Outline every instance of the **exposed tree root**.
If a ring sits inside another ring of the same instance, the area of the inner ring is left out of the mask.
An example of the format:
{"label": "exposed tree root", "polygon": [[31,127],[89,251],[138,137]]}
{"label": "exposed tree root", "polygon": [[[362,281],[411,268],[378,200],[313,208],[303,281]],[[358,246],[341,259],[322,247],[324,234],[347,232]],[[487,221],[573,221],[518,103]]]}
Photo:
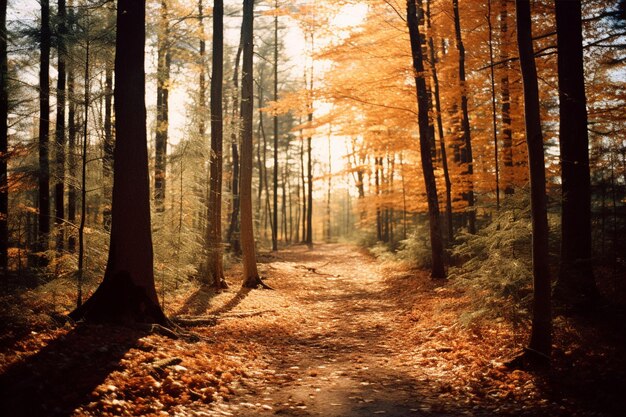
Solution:
{"label": "exposed tree root", "polygon": [[504,363],[507,368],[512,370],[519,369],[517,370],[536,371],[544,371],[550,369],[550,357],[543,353],[533,349],[528,348],[524,348],[524,350],[518,355],[512,359]]}
{"label": "exposed tree root", "polygon": [[254,277],[249,277],[243,282],[242,286],[243,288],[254,289],[262,289],[273,290],[273,288],[268,285],[258,276]]}
{"label": "exposed tree root", "polygon": [[233,319],[259,316],[268,313],[275,313],[277,310],[264,310],[260,311],[254,311],[234,312],[218,314],[206,316],[176,317],[171,320],[179,326],[189,327],[210,326],[216,326],[219,319]]}

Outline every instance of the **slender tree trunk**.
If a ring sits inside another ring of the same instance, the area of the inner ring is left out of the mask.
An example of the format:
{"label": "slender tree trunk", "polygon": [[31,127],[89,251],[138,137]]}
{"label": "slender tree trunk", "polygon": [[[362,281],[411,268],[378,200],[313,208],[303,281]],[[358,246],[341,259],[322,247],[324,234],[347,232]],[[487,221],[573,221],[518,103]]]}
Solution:
{"label": "slender tree trunk", "polygon": [[64,250],[65,233],[64,221],[65,217],[64,202],[65,148],[65,118],[66,96],[66,62],[67,52],[65,44],[66,30],[66,5],[65,0],[58,0],[58,21],[57,38],[58,62],[56,120],[55,138],[56,142],[55,215],[56,229],[57,227],[56,249],[59,254]]}
{"label": "slender tree trunk", "polygon": [[71,317],[76,320],[82,318],[93,321],[166,323],[166,319],[160,307],[154,283],[153,258],[150,218],[150,204],[146,120],[144,52],[145,32],[145,0],[118,0],[115,71],[115,120],[117,137],[114,159],[114,180],[111,234],[109,256],[103,282],[96,291],[82,306],[71,313]]}
{"label": "slender tree trunk", "polygon": [[[68,251],[73,254],[76,249],[76,237],[75,233],[76,227],[76,216],[77,196],[75,183],[78,177],[76,156],[77,154],[76,144],[77,132],[76,109],[75,81],[76,65],[70,60],[68,65],[67,84],[68,114],[68,173],[71,180],[68,187],[68,200],[67,219],[72,231],[68,237]],[[70,20],[74,20],[74,11],[70,0]],[[72,49],[73,44],[68,44],[68,52]]]}
{"label": "slender tree trunk", "polygon": [[105,65],[105,108],[104,131],[105,137],[104,141],[103,162],[103,174],[105,207],[103,217],[104,225],[105,229],[110,231],[111,213],[110,207],[111,203],[112,193],[113,162],[114,142],[113,128],[112,124],[113,74],[113,61],[107,58]]}
{"label": "slender tree trunk", "polygon": [[560,115],[560,139],[562,194],[561,255],[556,295],[569,304],[589,303],[595,301],[598,295],[592,267],[591,196],[591,189],[589,159],[589,145],[584,72],[581,0],[555,0],[556,10]]}
{"label": "slender tree trunk", "polygon": [[430,232],[430,238],[432,254],[432,266],[431,277],[437,279],[445,278],[445,272],[443,256],[443,250],[436,184],[430,151],[429,130],[428,99],[424,74],[423,54],[420,44],[420,39],[418,11],[416,5],[416,0],[407,0],[407,22],[409,30],[417,94],[418,114],[419,135],[422,166],[428,205]]}
{"label": "slender tree trunk", "polygon": [[[79,242],[78,263],[78,280],[77,303],[77,308],[81,307],[82,303],[82,293],[84,273],[84,231],[86,223],[86,208],[87,186],[86,182],[87,152],[89,139],[88,131],[89,111],[91,98],[90,93],[90,39],[86,38],[84,77],[85,82],[84,89],[84,110],[83,133],[81,175],[81,218],[78,233]],[[87,14],[87,24],[89,24],[89,18]]]}
{"label": "slender tree trunk", "polygon": [[500,54],[499,58],[502,63],[502,73],[500,82],[501,86],[501,108],[502,130],[502,147],[503,163],[505,171],[503,176],[504,178],[504,195],[510,195],[514,193],[512,177],[513,162],[512,145],[512,136],[511,103],[509,80],[509,72],[510,66],[508,48],[509,43],[508,34],[508,0],[500,0],[501,7],[500,18]]}
{"label": "slender tree trunk", "polygon": [[[37,248],[38,252],[45,252],[48,248],[48,239],[50,231],[50,195],[49,182],[50,178],[49,167],[49,105],[50,85],[49,75],[50,53],[51,38],[50,23],[50,11],[49,0],[41,0],[40,62],[39,85],[40,89],[39,94],[40,113],[39,128],[39,184],[38,205],[39,209],[38,224]],[[46,266],[48,261],[44,253],[39,255],[39,266]]]}
{"label": "slender tree trunk", "polygon": [[[448,241],[451,242],[454,240],[453,215],[452,210],[452,185],[448,168],[447,153],[442,117],[439,82],[437,68],[437,61],[434,44],[434,40],[431,34],[429,37],[429,48],[431,65],[431,69],[434,87],[435,105],[437,128],[440,146],[442,167],[444,176],[446,201],[446,228]],[[431,27],[431,17],[430,10],[431,0],[427,0],[426,22],[429,32]]]}
{"label": "slender tree trunk", "polygon": [[241,254],[239,211],[240,211],[239,172],[240,167],[238,146],[237,127],[241,115],[237,116],[237,110],[239,79],[239,64],[243,49],[243,25],[242,27],[240,44],[235,59],[235,67],[233,75],[233,107],[231,121],[231,143],[232,165],[232,175],[231,184],[232,200],[229,227],[227,233],[227,241],[229,242],[231,251],[235,254]]}
{"label": "slender tree trunk", "polygon": [[6,23],[7,1],[3,1],[0,5],[0,270],[6,279],[8,272],[8,249],[9,245],[8,222],[8,198],[9,194],[8,185],[8,173],[7,169],[8,155],[8,79],[7,52],[7,36]]}
{"label": "slender tree trunk", "polygon": [[459,52],[459,80],[461,92],[461,101],[463,141],[464,146],[461,152],[462,157],[461,161],[467,164],[467,169],[466,173],[468,180],[468,190],[465,194],[465,198],[468,204],[468,232],[474,234],[476,231],[476,214],[474,206],[473,175],[473,158],[471,136],[471,131],[468,107],[468,99],[466,82],[465,59],[465,47],[462,39],[459,8],[459,0],[453,0],[453,6],[455,27],[456,39],[456,45]]}
{"label": "slender tree trunk", "polygon": [[517,31],[520,60],[524,90],[524,99],[526,134],[529,161],[531,194],[532,232],[533,232],[532,247],[534,295],[532,325],[531,336],[527,352],[532,357],[544,362],[548,361],[551,353],[551,293],[548,254],[548,230],[545,184],[545,168],[543,142],[540,117],[540,108],[536,67],[534,60],[531,23],[531,9],[529,0],[516,0]]}
{"label": "slender tree trunk", "polygon": [[305,153],[305,141],[302,130],[300,130],[300,138],[301,142],[300,153],[301,173],[302,189],[302,243],[306,243],[307,227],[307,212],[308,214],[307,205],[307,193],[306,188],[304,155]]}
{"label": "slender tree trunk", "polygon": [[252,195],[253,139],[252,125],[253,121],[253,46],[254,6],[254,0],[243,0],[242,40],[243,46],[241,108],[242,125],[241,166],[241,234],[240,239],[243,258],[243,268],[244,280],[242,284],[243,288],[256,288],[260,286],[265,286],[260,277],[257,269],[255,241],[253,226]]}
{"label": "slender tree trunk", "polygon": [[[308,246],[312,246],[313,242],[312,218],[313,208],[313,186],[312,163],[312,138],[310,134],[307,138],[307,180],[308,184],[307,205],[307,217],[306,242]],[[312,125],[313,117],[313,97],[314,71],[313,58],[312,56],[314,48],[314,34],[310,33],[311,55],[311,59],[309,87],[310,95],[308,106],[308,119],[309,125]]]}
{"label": "slender tree trunk", "polygon": [[158,31],[157,60],[157,104],[155,150],[154,195],[155,206],[157,212],[163,212],[165,208],[164,206],[166,187],[167,147],[169,124],[169,84],[171,60],[169,35],[168,8],[166,0],[161,0],[160,19]]}
{"label": "slender tree trunk", "polygon": [[[272,251],[277,251],[278,229],[278,174],[279,170],[278,159],[278,115],[274,113],[273,120],[273,132],[274,136],[273,149],[274,164],[273,173],[273,223],[274,227],[272,229]],[[277,13],[274,17],[274,59],[273,63],[274,77],[274,82],[273,86],[274,90],[274,101],[278,101],[278,16]],[[275,0],[275,8],[278,9],[278,2]]]}
{"label": "slender tree trunk", "polygon": [[330,242],[332,238],[331,231],[331,203],[332,181],[332,144],[331,140],[332,136],[332,126],[329,126],[328,145],[328,168],[327,191],[326,214],[326,238],[327,242]]}
{"label": "slender tree trunk", "polygon": [[227,287],[224,277],[221,235],[222,176],[223,150],[223,110],[222,106],[223,84],[223,17],[224,13],[223,0],[214,0],[213,11],[213,35],[211,93],[210,105],[211,109],[211,152],[210,175],[210,192],[208,216],[210,233],[208,241],[210,246],[209,267],[209,272],[213,279],[215,288],[219,290]]}
{"label": "slender tree trunk", "polygon": [[488,6],[488,13],[486,17],[488,25],[489,38],[488,42],[490,58],[490,73],[491,93],[492,115],[492,126],[493,132],[494,154],[495,176],[495,183],[496,205],[498,211],[500,208],[500,182],[498,142],[497,127],[497,114],[496,99],[495,76],[494,54],[493,47],[493,31],[491,19],[492,15],[491,0],[487,0]]}

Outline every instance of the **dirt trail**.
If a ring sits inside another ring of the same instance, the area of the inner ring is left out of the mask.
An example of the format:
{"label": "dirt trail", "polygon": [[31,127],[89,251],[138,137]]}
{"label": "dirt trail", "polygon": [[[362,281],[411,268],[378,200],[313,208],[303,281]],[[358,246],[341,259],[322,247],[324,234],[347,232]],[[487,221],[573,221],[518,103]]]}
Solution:
{"label": "dirt trail", "polygon": [[267,282],[278,290],[259,296],[254,292],[247,301],[253,309],[263,309],[262,305],[255,305],[254,297],[273,297],[280,305],[263,316],[270,327],[275,326],[275,334],[262,332],[246,335],[250,341],[264,346],[267,350],[264,354],[268,369],[249,379],[230,404],[219,404],[214,410],[239,416],[264,415],[347,417],[372,416],[446,415],[433,410],[432,402],[423,394],[430,391],[426,382],[418,380],[407,372],[410,366],[403,363],[402,352],[396,341],[400,330],[397,319],[407,313],[406,306],[400,306],[385,282],[382,270],[375,260],[352,246],[335,244],[318,246],[312,250],[300,246],[282,251],[261,265],[261,269],[268,278]]}

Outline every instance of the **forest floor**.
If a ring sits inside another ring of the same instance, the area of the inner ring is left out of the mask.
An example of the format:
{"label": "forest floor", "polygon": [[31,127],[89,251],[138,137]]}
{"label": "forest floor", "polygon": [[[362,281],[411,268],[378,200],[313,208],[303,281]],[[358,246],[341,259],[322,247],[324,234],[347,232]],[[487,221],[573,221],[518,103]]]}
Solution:
{"label": "forest floor", "polygon": [[17,322],[7,303],[2,305],[4,322],[0,342],[0,416],[118,416],[129,415],[164,416],[318,416],[322,417],[503,415],[520,416],[626,416],[624,335],[614,331],[602,333],[596,323],[556,317],[555,365],[551,371],[536,373],[509,370],[501,364],[515,354],[526,340],[526,324],[516,329],[504,321],[462,326],[458,318],[469,306],[469,300],[460,290],[431,281],[425,271],[411,270],[399,263],[381,263],[353,245],[329,244],[314,247],[297,246],[259,255],[259,270],[273,290],[241,290],[238,265],[226,271],[231,288],[217,295],[208,289],[189,286],[180,288],[176,296],[167,300],[166,309],[171,317],[204,318],[205,322],[191,329],[200,340],[172,339],[149,331],[102,326],[61,324],[43,313],[51,308],[49,300],[36,302],[27,294],[22,294],[21,321]]}

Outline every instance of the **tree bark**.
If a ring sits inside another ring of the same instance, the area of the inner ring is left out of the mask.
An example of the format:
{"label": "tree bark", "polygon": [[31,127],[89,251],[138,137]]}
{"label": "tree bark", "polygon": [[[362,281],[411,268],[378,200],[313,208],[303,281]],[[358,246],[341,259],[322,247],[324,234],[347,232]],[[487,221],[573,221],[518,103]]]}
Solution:
{"label": "tree bark", "polygon": [[253,147],[253,133],[252,129],[253,121],[253,50],[254,0],[243,0],[242,40],[243,46],[241,108],[242,126],[240,196],[241,200],[241,232],[240,237],[243,260],[243,269],[244,279],[242,286],[246,288],[256,288],[264,285],[260,278],[257,270],[255,240],[253,226],[252,193]]}
{"label": "tree bark", "polygon": [[79,308],[69,314],[74,320],[82,319],[99,322],[114,322],[118,323],[143,322],[165,324],[166,319],[159,305],[154,283],[153,258],[150,218],[150,205],[145,98],[144,44],[145,39],[145,0],[118,0],[115,70],[115,124],[117,135],[114,157],[114,178],[111,235],[108,260],[103,281],[94,294]]}
{"label": "tree bark", "polygon": [[581,0],[555,0],[556,10],[560,115],[560,156],[561,162],[562,196],[561,251],[560,267],[555,295],[570,305],[594,302],[598,295],[592,267],[591,198],[591,189],[589,159],[589,145],[584,72]]}
{"label": "tree bark", "polygon": [[407,0],[407,22],[409,30],[417,96],[420,149],[424,181],[427,196],[432,257],[431,277],[437,279],[446,278],[443,257],[443,244],[442,240],[436,183],[434,173],[431,155],[431,147],[429,141],[429,131],[428,98],[424,73],[423,54],[420,44],[419,19],[415,0]]}
{"label": "tree bark", "polygon": [[211,95],[210,99],[211,121],[211,152],[210,175],[210,189],[208,215],[209,223],[209,264],[208,270],[213,279],[214,287],[219,290],[227,287],[224,277],[223,264],[221,234],[222,172],[223,154],[223,111],[222,106],[223,84],[223,0],[214,0],[213,15],[212,75],[211,80]]}
{"label": "tree bark", "polygon": [[50,13],[49,0],[41,0],[40,60],[39,87],[40,87],[39,96],[40,111],[39,130],[39,172],[38,181],[39,185],[38,202],[39,213],[38,220],[37,250],[40,254],[38,260],[39,266],[46,266],[48,262],[44,253],[48,248],[48,239],[50,231],[50,191],[49,182],[50,178],[49,167],[49,98],[50,90],[49,71],[51,38],[50,23]]}
{"label": "tree bark", "polygon": [[532,325],[531,335],[528,350],[540,358],[549,359],[551,351],[551,292],[548,255],[548,229],[546,196],[545,187],[545,169],[543,136],[541,127],[539,98],[536,65],[534,61],[534,55],[531,24],[531,9],[529,0],[516,0],[517,34],[524,93],[525,122],[530,174],[532,225],[532,254],[534,291]]}

